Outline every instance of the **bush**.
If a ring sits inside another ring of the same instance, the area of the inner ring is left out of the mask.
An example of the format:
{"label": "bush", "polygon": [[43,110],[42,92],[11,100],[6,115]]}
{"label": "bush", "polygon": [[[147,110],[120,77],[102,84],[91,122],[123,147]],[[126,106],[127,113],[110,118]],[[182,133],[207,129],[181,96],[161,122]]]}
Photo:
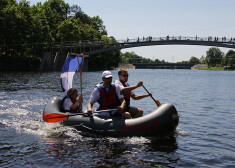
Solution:
{"label": "bush", "polygon": [[0,70],[19,71],[34,71],[38,70],[39,67],[41,62],[41,59],[36,57],[16,56],[1,56],[0,59]]}

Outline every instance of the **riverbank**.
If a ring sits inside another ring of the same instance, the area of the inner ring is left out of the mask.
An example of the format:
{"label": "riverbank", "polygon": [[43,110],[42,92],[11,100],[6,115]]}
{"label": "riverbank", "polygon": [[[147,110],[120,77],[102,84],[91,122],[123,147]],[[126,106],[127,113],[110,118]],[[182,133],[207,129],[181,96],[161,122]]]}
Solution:
{"label": "riverbank", "polygon": [[191,70],[198,70],[207,69],[208,67],[208,65],[206,64],[198,64],[194,65],[192,68],[191,66]]}
{"label": "riverbank", "polygon": [[235,68],[233,67],[208,67],[208,65],[206,64],[198,64],[194,65],[192,68],[191,66],[191,70],[214,70],[218,71],[229,70],[235,70]]}
{"label": "riverbank", "polygon": [[222,71],[234,71],[235,69],[234,67],[208,67],[210,68],[200,69],[203,70],[209,70]]}
{"label": "riverbank", "polygon": [[116,69],[122,69],[120,68],[127,69],[135,69],[135,66],[131,64],[120,63]]}

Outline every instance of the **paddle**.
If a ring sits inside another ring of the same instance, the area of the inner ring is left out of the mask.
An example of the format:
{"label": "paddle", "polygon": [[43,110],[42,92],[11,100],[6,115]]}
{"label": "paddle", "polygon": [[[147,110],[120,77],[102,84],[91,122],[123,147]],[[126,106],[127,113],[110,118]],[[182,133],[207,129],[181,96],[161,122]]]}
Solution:
{"label": "paddle", "polygon": [[[159,101],[154,99],[151,94],[151,97],[159,108],[160,104],[161,105]],[[148,94],[150,94],[147,89],[146,89],[144,85],[142,85],[144,89],[145,89]]]}
{"label": "paddle", "polygon": [[[69,117],[70,116],[83,115],[87,113],[82,113],[68,114],[58,113],[54,113],[44,114],[43,112],[43,120],[48,123],[55,123],[63,120]],[[107,110],[96,111],[92,113],[95,113],[108,112],[118,110],[116,109],[109,109]]]}

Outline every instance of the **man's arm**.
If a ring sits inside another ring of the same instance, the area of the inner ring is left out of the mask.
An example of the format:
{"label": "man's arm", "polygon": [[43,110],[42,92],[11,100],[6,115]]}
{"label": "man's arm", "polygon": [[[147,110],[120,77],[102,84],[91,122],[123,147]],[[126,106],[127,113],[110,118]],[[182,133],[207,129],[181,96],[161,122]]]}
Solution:
{"label": "man's arm", "polygon": [[121,115],[126,105],[126,100],[125,102],[124,98],[122,98],[120,99],[121,105],[117,107],[117,110]]}
{"label": "man's arm", "polygon": [[83,97],[84,96],[80,95],[79,99],[73,104],[69,107],[71,108],[69,109],[76,110],[79,106],[80,105],[83,103]]}
{"label": "man's arm", "polygon": [[92,109],[93,105],[98,99],[98,95],[97,94],[99,93],[97,88],[95,88],[91,94],[89,101],[89,103],[87,105],[87,111],[88,115],[91,115],[92,113]]}
{"label": "man's arm", "polygon": [[140,80],[136,85],[129,86],[127,87],[123,87],[122,90],[123,94],[125,94],[132,91],[133,90],[143,85],[143,81]]}
{"label": "man's arm", "polygon": [[93,104],[89,102],[87,105],[87,111],[88,115],[91,115],[92,114],[92,110]]}
{"label": "man's arm", "polygon": [[150,94],[146,94],[140,95],[131,94],[132,99],[137,100],[143,99],[143,98],[147,97],[152,96],[151,92]]}

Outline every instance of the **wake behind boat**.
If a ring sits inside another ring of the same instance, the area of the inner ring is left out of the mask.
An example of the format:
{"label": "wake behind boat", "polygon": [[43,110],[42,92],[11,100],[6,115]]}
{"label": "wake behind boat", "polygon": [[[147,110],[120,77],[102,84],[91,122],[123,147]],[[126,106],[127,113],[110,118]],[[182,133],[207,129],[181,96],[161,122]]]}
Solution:
{"label": "wake behind boat", "polygon": [[[123,119],[119,117],[113,117],[97,115],[88,116],[80,113],[80,114],[67,113],[61,112],[61,99],[57,97],[53,97],[45,107],[43,111],[44,120],[48,122],[50,120],[57,119],[61,120],[60,123],[65,126],[71,126],[77,129],[77,130],[94,133],[105,136],[117,137],[136,136],[155,136],[164,133],[168,133],[174,131],[178,125],[179,119],[177,111],[172,104],[163,104],[152,112],[146,115],[139,118],[131,119]],[[50,114],[58,114],[53,118],[52,116],[50,119]]]}

